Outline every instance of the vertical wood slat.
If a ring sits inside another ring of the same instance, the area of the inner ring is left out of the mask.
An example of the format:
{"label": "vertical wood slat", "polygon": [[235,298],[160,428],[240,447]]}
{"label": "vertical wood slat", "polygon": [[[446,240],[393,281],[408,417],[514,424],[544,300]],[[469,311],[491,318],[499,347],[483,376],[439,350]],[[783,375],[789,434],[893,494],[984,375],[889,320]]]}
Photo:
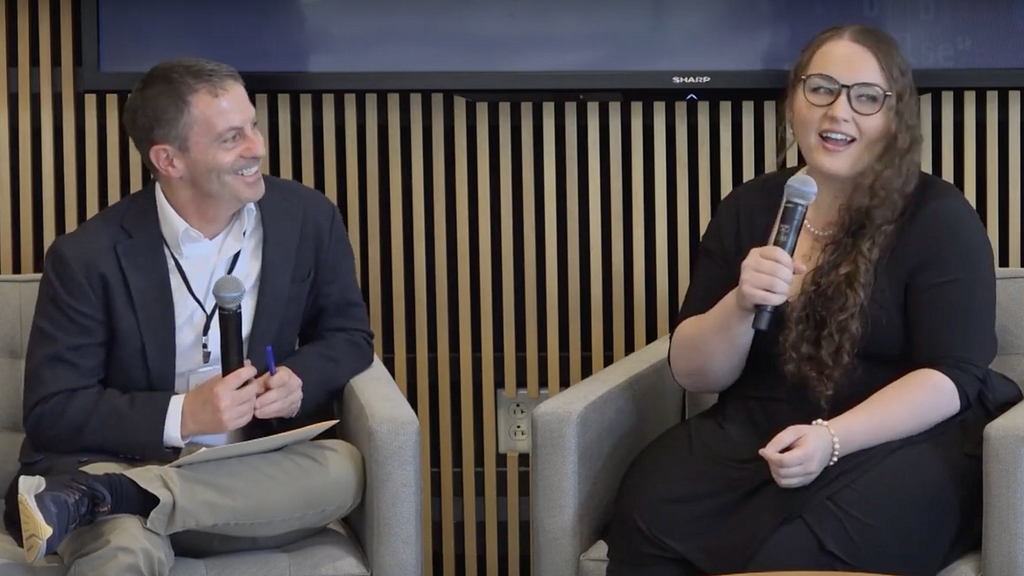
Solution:
{"label": "vertical wood slat", "polygon": [[355,94],[344,94],[344,105],[346,182],[345,193],[349,235],[356,261],[356,272],[357,280],[362,286],[361,249],[362,242],[359,209],[359,199],[361,195],[359,188],[358,140],[357,123],[357,103]]}
{"label": "vertical wood slat", "polygon": [[336,160],[337,156],[335,94],[323,94],[322,99],[322,119],[323,131],[322,138],[324,165],[324,193],[330,200],[339,206],[337,164]]}
{"label": "vertical wood slat", "polygon": [[[492,220],[490,179],[491,169],[489,138],[489,124],[488,103],[476,103],[477,185],[479,236],[479,272],[481,374],[483,383],[493,383],[496,379],[494,355],[495,351],[494,342],[492,260],[493,253],[491,224]],[[483,431],[485,547],[486,576],[498,576],[498,546],[496,414],[494,385],[483,385],[481,389],[483,412],[482,417]]]}
{"label": "vertical wood slat", "polygon": [[697,107],[698,153],[698,199],[700,235],[702,236],[711,218],[710,147],[710,114],[709,103],[705,101],[699,101]]}
{"label": "vertical wood slat", "polygon": [[301,182],[310,187],[315,187],[313,130],[312,94],[299,94],[300,124]]}
{"label": "vertical wood slat", "polygon": [[[472,316],[470,275],[471,265],[469,246],[474,240],[470,234],[467,124],[466,99],[456,96],[454,100],[454,118],[455,221],[457,237],[455,250],[457,259],[458,329],[458,341],[461,438],[462,447],[462,492],[465,562],[465,573],[469,576],[475,576],[477,572],[476,494],[475,477],[475,451],[469,447],[474,446],[473,391],[474,387],[473,368]],[[486,226],[483,221],[478,226]]]}
{"label": "vertical wood slat", "polygon": [[454,493],[451,412],[450,364],[447,256],[448,247],[443,240],[447,234],[446,212],[447,206],[445,167],[445,153],[443,95],[433,93],[431,104],[433,190],[434,236],[437,240],[434,244],[435,269],[441,273],[435,273],[435,290],[437,357],[437,383],[439,403],[440,457],[443,575],[455,574]]}
{"label": "vertical wood slat", "polygon": [[925,94],[920,97],[920,120],[922,135],[921,166],[922,171],[932,174],[932,94]]}
{"label": "vertical wood slat", "polygon": [[[584,289],[580,276],[580,210],[579,206],[580,192],[578,179],[579,159],[577,128],[578,124],[577,111],[578,107],[576,103],[565,103],[566,191],[567,286],[563,289],[578,294]],[[581,333],[582,327],[580,298],[570,296],[567,303],[568,315],[569,384],[575,384],[582,379],[582,354]]]}
{"label": "vertical wood slat", "polygon": [[107,206],[114,205],[120,198],[120,160],[119,151],[120,147],[118,126],[118,94],[105,94],[106,138],[106,148],[107,164],[106,168],[107,184]]}
{"label": "vertical wood slat", "polygon": [[766,101],[763,106],[764,118],[764,162],[765,172],[769,172],[777,169],[778,159],[778,153],[776,143],[778,138],[776,120],[776,103],[773,101]]}
{"label": "vertical wood slat", "polygon": [[18,119],[18,147],[20,239],[21,273],[31,273],[34,267],[33,232],[33,216],[32,193],[33,189],[32,174],[32,135],[34,129],[31,122],[31,110],[30,23],[30,0],[19,0],[17,13],[18,17],[17,28],[18,48],[17,53]]}
{"label": "vertical wood slat", "polygon": [[139,190],[142,186],[142,169],[141,156],[136,147],[132,145],[129,138],[128,147],[129,175],[129,180],[130,188],[127,192],[133,192]]}
{"label": "vertical wood slat", "polygon": [[[433,569],[432,530],[433,515],[432,506],[431,445],[429,439],[431,427],[430,395],[429,331],[427,282],[425,250],[414,250],[413,258],[415,322],[417,402],[417,414],[422,435],[421,448],[421,481],[423,517],[422,521],[424,564],[424,576],[432,576]],[[425,226],[426,214],[424,168],[424,146],[422,99],[421,94],[411,94],[410,99],[411,167],[411,181],[412,211],[410,215],[414,246],[427,247]],[[333,150],[325,154],[329,159],[334,157]],[[330,101],[333,107],[333,95]],[[325,111],[327,106],[325,95]]]}
{"label": "vertical wood slat", "polygon": [[662,102],[655,102],[653,110],[654,201],[655,257],[655,273],[652,277],[657,277],[656,286],[657,338],[668,333],[670,315],[669,306],[668,283],[664,278],[664,272],[671,270],[668,258],[669,238],[667,229],[669,220],[668,207],[667,170],[667,150],[666,133],[667,127],[666,104]]}
{"label": "vertical wood slat", "polygon": [[[13,211],[12,206],[11,155],[9,115],[9,97],[8,74],[0,74],[0,156],[0,215],[0,270],[0,274],[12,274],[14,258],[13,253]],[[8,60],[8,52],[9,44],[7,36],[7,9],[6,0],[0,0],[0,60],[6,64]]]}
{"label": "vertical wood slat", "polygon": [[501,240],[502,284],[501,291],[502,295],[503,367],[506,398],[516,397],[517,370],[516,365],[515,287],[520,285],[515,273],[515,253],[513,224],[515,217],[512,170],[511,107],[509,102],[499,103],[498,112],[499,149],[497,150],[499,166]]}
{"label": "vertical wood slat", "polygon": [[625,268],[624,257],[624,234],[622,218],[623,210],[622,142],[621,117],[621,104],[612,101],[609,105],[609,140],[610,202],[611,214],[621,216],[611,218],[611,269],[607,272],[611,277],[612,319],[612,362],[618,361],[625,356],[624,272]]}
{"label": "vertical wood slat", "polygon": [[83,110],[84,127],[85,171],[86,211],[85,218],[89,219],[99,211],[99,170],[97,149],[98,145],[97,112],[97,96],[93,94],[85,94]]}
{"label": "vertical wood slat", "polygon": [[277,156],[279,160],[279,168],[278,173],[281,178],[290,179],[293,177],[292,127],[290,101],[290,95],[283,93],[277,95],[278,131],[278,137]]}
{"label": "vertical wood slat", "polygon": [[547,377],[549,396],[557,395],[560,385],[560,367],[558,297],[559,286],[558,277],[559,266],[558,253],[558,230],[557,195],[559,191],[556,180],[555,106],[553,102],[545,102],[542,107],[543,165],[544,241],[544,253],[545,269],[544,273],[545,299],[546,335]]}
{"label": "vertical wood slat", "polygon": [[604,322],[604,307],[602,257],[603,222],[601,207],[600,152],[600,110],[598,102],[587,103],[587,141],[588,193],[590,236],[590,271],[589,282],[591,293],[591,323],[595,328],[591,330],[591,355],[592,361],[591,374],[604,368],[604,335],[602,327]]}
{"label": "vertical wood slat", "polygon": [[535,398],[539,396],[539,377],[538,354],[539,350],[537,318],[533,311],[537,310],[537,272],[535,267],[537,262],[536,236],[533,232],[536,228],[534,168],[533,105],[529,102],[523,102],[521,106],[522,164],[522,202],[524,250],[523,281],[526,313],[524,326],[525,334],[526,378],[529,397]]}
{"label": "vertical wood slat", "polygon": [[[515,296],[514,287],[519,285],[520,280],[515,276],[514,257],[514,232],[512,224],[515,220],[515,215],[512,171],[511,104],[503,101],[498,108],[499,147],[498,151],[501,213],[502,255],[502,302],[504,392],[507,398],[516,397],[517,377],[515,338]],[[508,571],[509,576],[519,576],[519,543],[518,474],[518,454],[513,452],[506,455],[507,485],[506,496]]]}
{"label": "vertical wood slat", "polygon": [[1024,191],[1021,184],[1022,168],[1020,161],[1022,157],[1022,137],[1021,90],[1009,91],[1008,100],[1008,150],[1007,157],[1010,163],[1008,184],[1009,206],[1009,266],[1018,267],[1022,266],[1021,251],[1021,195]]}
{"label": "vertical wood slat", "polygon": [[1000,262],[999,221],[999,158],[998,133],[999,129],[998,104],[998,92],[990,89],[986,94],[986,217],[985,222],[992,248],[996,265]]}
{"label": "vertical wood slat", "polygon": [[677,102],[675,106],[676,181],[677,199],[677,220],[678,228],[676,241],[678,245],[678,291],[676,297],[676,305],[681,305],[689,283],[691,266],[689,245],[690,231],[690,189],[689,182],[688,119],[687,106],[685,102]]}
{"label": "vertical wood slat", "polygon": [[40,63],[39,67],[40,135],[40,161],[42,181],[40,185],[42,209],[42,255],[56,237],[56,227],[55,198],[56,194],[55,175],[55,157],[56,149],[54,135],[53,77],[51,31],[51,0],[38,0],[38,46]]}
{"label": "vertical wood slat", "polygon": [[[365,200],[366,204],[366,232],[368,289],[369,297],[369,313],[371,328],[374,334],[382,334],[383,324],[381,281],[380,226],[380,203],[378,152],[379,147],[378,128],[377,94],[365,94],[365,149],[367,150],[365,166],[366,182]],[[375,338],[375,348],[378,356],[383,356],[383,341],[379,338]]]}
{"label": "vertical wood slat", "polygon": [[[74,7],[73,0],[61,0],[60,9],[60,47],[62,130],[64,179],[63,177],[64,193],[65,233],[76,229],[78,222],[78,212],[76,140],[75,136],[76,114],[74,83],[74,32],[75,28],[73,14]],[[6,85],[0,85],[0,93],[6,94]],[[0,124],[0,133],[6,134],[5,125]],[[5,147],[2,140],[6,136],[0,135],[0,148]],[[0,0],[0,11],[3,11],[3,0]],[[7,43],[0,37],[0,42]],[[0,28],[4,27],[0,21]]]}
{"label": "vertical wood slat", "polygon": [[953,94],[950,90],[941,92],[941,147],[942,169],[942,178],[953,184],[955,175],[954,168],[954,143],[953,139],[954,121],[954,109]]}
{"label": "vertical wood slat", "polygon": [[520,535],[519,491],[519,454],[511,451],[506,457],[507,480],[508,524],[508,576],[519,576],[521,572],[520,567]]}
{"label": "vertical wood slat", "polygon": [[732,126],[732,107],[729,101],[719,102],[719,153],[720,157],[719,166],[720,180],[719,195],[720,199],[726,197],[733,187],[732,179],[733,161]]}
{"label": "vertical wood slat", "polygon": [[270,174],[270,153],[276,154],[279,153],[277,146],[267,140],[269,136],[269,120],[268,97],[266,94],[257,94],[255,97],[255,104],[257,119],[257,124],[261,131],[267,149],[261,161],[261,172],[265,174]]}
{"label": "vertical wood slat", "polygon": [[742,135],[744,146],[742,178],[744,182],[751,180],[755,175],[755,164],[754,143],[755,133],[754,126],[755,120],[754,105],[754,101],[744,101],[742,104]]}
{"label": "vertical wood slat", "polygon": [[645,243],[644,239],[645,223],[645,197],[647,193],[644,184],[644,148],[643,131],[644,123],[642,102],[633,102],[630,106],[630,130],[631,141],[630,154],[632,180],[629,195],[632,199],[632,248],[633,304],[634,340],[631,348],[636,351],[646,344],[646,304]]}
{"label": "vertical wood slat", "polygon": [[795,135],[789,130],[787,130],[786,135],[787,148],[786,157],[786,167],[793,167],[798,164],[799,156],[799,149],[795,139]]}
{"label": "vertical wood slat", "polygon": [[407,396],[407,368],[405,286],[404,230],[403,199],[405,195],[402,176],[401,131],[400,103],[399,95],[395,93],[387,95],[387,110],[389,173],[389,184],[392,248],[387,259],[391,261],[392,279],[393,326],[391,328],[393,334],[394,348],[394,377],[403,394]]}
{"label": "vertical wood slat", "polygon": [[976,127],[976,92],[967,90],[964,94],[963,111],[963,125],[964,129],[963,142],[963,168],[964,172],[963,179],[963,192],[973,207],[977,205],[977,170]]}

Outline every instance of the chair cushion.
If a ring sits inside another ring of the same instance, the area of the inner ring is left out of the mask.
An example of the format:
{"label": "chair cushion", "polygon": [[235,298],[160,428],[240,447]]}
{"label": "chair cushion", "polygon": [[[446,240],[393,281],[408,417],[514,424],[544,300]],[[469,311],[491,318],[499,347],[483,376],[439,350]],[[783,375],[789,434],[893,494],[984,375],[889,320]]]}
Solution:
{"label": "chair cushion", "polygon": [[[353,538],[342,524],[336,524],[324,531],[290,546],[273,550],[228,554],[202,559],[176,558],[169,576],[279,576],[285,574],[292,576],[370,576],[366,560]],[[28,565],[23,562],[23,552],[9,535],[0,530],[0,574],[7,576],[63,576],[68,572],[58,558],[51,556],[36,564]]]}
{"label": "chair cushion", "polygon": [[[607,565],[607,545],[603,540],[599,541],[581,555],[578,570],[578,576],[605,576]],[[940,572],[937,576],[981,576],[981,560],[980,553],[975,552],[968,555],[955,562]]]}
{"label": "chair cushion", "polygon": [[22,417],[23,363],[37,295],[39,275],[0,276],[0,429],[21,431]]}
{"label": "chair cushion", "polygon": [[1020,385],[1024,387],[1024,270],[1015,269],[997,269],[997,296],[996,329],[998,340],[998,351],[992,367],[1008,376]]}

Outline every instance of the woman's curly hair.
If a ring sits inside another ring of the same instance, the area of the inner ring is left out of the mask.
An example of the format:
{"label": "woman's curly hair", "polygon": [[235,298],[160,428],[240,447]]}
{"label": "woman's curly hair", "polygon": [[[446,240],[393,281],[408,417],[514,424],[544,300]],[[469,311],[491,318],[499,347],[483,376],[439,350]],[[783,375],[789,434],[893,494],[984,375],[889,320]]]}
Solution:
{"label": "woman's curly hair", "polygon": [[844,39],[857,43],[873,53],[887,79],[892,96],[881,113],[889,115],[889,134],[878,156],[860,178],[856,191],[840,209],[836,228],[823,248],[819,265],[809,272],[803,283],[801,293],[791,305],[781,339],[783,369],[788,378],[809,387],[827,412],[833,393],[850,371],[861,339],[867,303],[873,288],[876,263],[884,252],[919,176],[922,139],[920,125],[919,102],[910,67],[894,39],[884,32],[870,26],[852,25],[828,29],[818,35],[804,48],[790,75],[785,105],[788,111],[794,97],[801,97],[802,78],[817,51],[829,41]]}

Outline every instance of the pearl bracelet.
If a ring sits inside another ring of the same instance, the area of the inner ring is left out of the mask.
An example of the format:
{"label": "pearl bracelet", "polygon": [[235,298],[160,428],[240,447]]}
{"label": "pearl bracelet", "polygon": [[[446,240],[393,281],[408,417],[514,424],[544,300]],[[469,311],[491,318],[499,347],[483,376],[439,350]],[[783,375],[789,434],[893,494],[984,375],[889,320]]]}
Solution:
{"label": "pearl bracelet", "polygon": [[840,445],[839,440],[829,423],[829,422],[821,419],[817,419],[812,422],[812,425],[824,426],[828,430],[832,437],[832,451],[830,460],[828,464],[829,466],[833,465],[838,461],[840,453]]}

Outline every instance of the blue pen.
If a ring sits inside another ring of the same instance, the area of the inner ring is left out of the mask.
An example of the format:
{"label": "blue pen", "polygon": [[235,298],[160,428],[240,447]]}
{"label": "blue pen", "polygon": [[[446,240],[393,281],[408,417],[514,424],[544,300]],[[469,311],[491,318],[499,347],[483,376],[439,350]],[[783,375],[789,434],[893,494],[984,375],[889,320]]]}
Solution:
{"label": "blue pen", "polygon": [[274,356],[272,350],[272,346],[268,345],[266,348],[266,356],[269,372],[271,376],[275,375],[276,371]]}

